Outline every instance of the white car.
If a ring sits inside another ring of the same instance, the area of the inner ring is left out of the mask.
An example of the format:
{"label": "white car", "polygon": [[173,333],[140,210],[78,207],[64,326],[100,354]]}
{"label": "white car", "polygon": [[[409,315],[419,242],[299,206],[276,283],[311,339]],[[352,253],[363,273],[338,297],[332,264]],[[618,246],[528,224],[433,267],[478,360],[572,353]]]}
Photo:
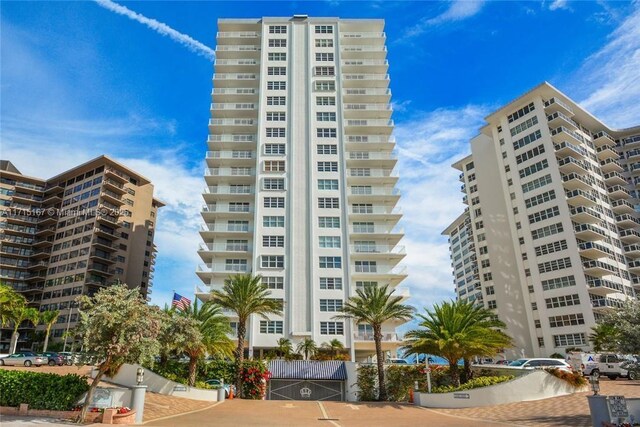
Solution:
{"label": "white car", "polygon": [[546,358],[522,358],[514,361],[505,366],[513,367],[520,369],[534,369],[557,368],[564,371],[568,372],[572,372],[572,368],[566,361],[562,359]]}

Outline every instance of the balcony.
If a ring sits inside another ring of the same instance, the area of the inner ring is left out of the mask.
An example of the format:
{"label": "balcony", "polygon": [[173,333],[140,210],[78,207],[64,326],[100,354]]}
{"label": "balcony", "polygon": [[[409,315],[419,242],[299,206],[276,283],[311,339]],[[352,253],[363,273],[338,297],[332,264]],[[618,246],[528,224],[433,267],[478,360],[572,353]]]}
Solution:
{"label": "balcony", "polygon": [[594,312],[604,312],[611,311],[611,309],[615,309],[620,308],[624,305],[624,301],[617,299],[607,297],[603,297],[605,298],[592,299],[591,302]]}
{"label": "balcony", "polygon": [[[17,190],[27,191],[27,192],[40,195],[45,191],[46,191],[46,187],[43,185],[24,182],[16,181],[14,185]],[[56,184],[57,190],[62,190],[62,188]]]}
{"label": "balcony", "polygon": [[104,189],[100,194],[100,198],[103,200],[108,202],[115,206],[116,208],[120,206],[124,205],[125,202],[123,200],[121,195],[116,193],[109,190]]}
{"label": "balcony", "polygon": [[615,145],[615,140],[607,133],[603,131],[601,131],[596,133],[592,135],[594,146],[599,147],[606,144],[609,145]]}
{"label": "balcony", "polygon": [[575,190],[565,190],[567,201],[570,205],[574,206],[593,206],[597,204],[597,200],[593,195],[582,190],[577,189]]}
{"label": "balcony", "polygon": [[352,277],[358,280],[362,279],[365,280],[376,280],[388,282],[391,286],[395,286],[407,277],[407,269],[405,265],[390,266],[386,265],[364,266],[355,266],[353,264],[350,268]]}
{"label": "balcony", "polygon": [[212,117],[217,118],[231,118],[242,117],[253,118],[257,117],[258,108],[256,104],[252,103],[211,103],[210,108]]}
{"label": "balcony", "polygon": [[612,293],[624,293],[623,285],[608,280],[597,278],[588,278],[587,283],[589,293],[596,295],[603,296],[603,297]]}
{"label": "balcony", "polygon": [[103,274],[108,276],[110,275],[114,275],[115,273],[115,269],[111,269],[106,265],[101,264],[97,263],[91,263],[87,268],[87,272],[91,272],[95,274]]}
{"label": "balcony", "polygon": [[406,254],[405,247],[403,246],[378,244],[366,244],[355,244],[349,246],[352,257],[361,258],[361,256],[372,257],[376,259],[385,258],[403,258]]}
{"label": "balcony", "polygon": [[[354,341],[369,341],[373,342],[374,340],[373,333],[365,333],[359,332],[354,334]],[[398,343],[402,342],[402,338],[401,340],[396,333],[382,333],[382,341],[385,342],[398,342]]]}
{"label": "balcony", "polygon": [[564,173],[570,173],[585,174],[589,173],[586,165],[584,161],[578,160],[572,157],[567,157],[558,160],[559,170]]}
{"label": "balcony", "polygon": [[561,112],[565,115],[569,117],[573,117],[574,115],[572,108],[567,104],[559,99],[554,97],[545,102],[544,105],[545,112],[550,114],[556,112]]}
{"label": "balcony", "polygon": [[352,134],[365,133],[369,132],[373,134],[391,134],[394,126],[393,120],[379,119],[347,119],[345,122],[345,133]]}
{"label": "balcony", "polygon": [[597,153],[597,157],[599,160],[614,159],[618,159],[619,155],[615,150],[613,146],[608,144],[604,144],[596,149]]}
{"label": "balcony", "polygon": [[250,164],[254,164],[255,162],[256,155],[255,151],[247,150],[224,150],[220,151],[206,151],[206,160],[219,160],[223,162],[227,166],[233,163]]}
{"label": "balcony", "polygon": [[621,241],[626,244],[635,244],[640,243],[640,233],[637,231],[633,229],[627,229],[625,230],[620,230],[619,234],[620,238]]}
{"label": "balcony", "polygon": [[249,146],[255,146],[256,140],[256,134],[219,134],[217,135],[208,135],[207,141],[209,145],[213,144],[217,147],[221,148],[244,147],[246,143]]}
{"label": "balcony", "polygon": [[44,238],[36,239],[33,241],[32,246],[36,248],[47,248],[52,246],[53,244],[53,240],[55,240],[51,237],[47,237],[49,238]]}
{"label": "balcony", "polygon": [[129,177],[127,176],[123,173],[113,168],[105,168],[104,173],[105,179],[111,179],[116,182],[118,182],[122,184],[129,182]]}
{"label": "balcony", "polygon": [[48,265],[48,262],[43,260],[44,261],[33,261],[28,264],[27,269],[31,270],[32,271],[37,271],[45,269],[47,269]]}
{"label": "balcony", "polygon": [[216,263],[212,263],[202,264],[198,265],[196,273],[201,279],[205,279],[209,278],[211,274],[221,274],[227,276],[231,274],[243,274],[252,272],[251,266],[247,263],[245,264],[236,264]]}
{"label": "balcony", "polygon": [[561,111],[557,111],[547,116],[547,119],[550,126],[555,127],[559,127],[564,126],[571,130],[577,130],[579,127],[577,123],[573,121],[570,117],[566,115]]}
{"label": "balcony", "polygon": [[377,135],[345,135],[345,140],[347,151],[368,150],[387,150],[392,149],[395,144],[395,138],[389,135]]}
{"label": "balcony", "polygon": [[613,251],[603,245],[597,243],[591,242],[582,242],[584,243],[579,243],[578,247],[580,256],[591,259],[597,259],[605,257],[609,255],[613,255]]}
{"label": "balcony", "polygon": [[231,219],[238,218],[246,219],[251,217],[253,212],[253,207],[248,204],[225,204],[219,203],[204,205],[202,209],[202,216],[205,221],[213,221],[225,218]]}
{"label": "balcony", "polygon": [[381,184],[386,182],[390,183],[394,183],[398,180],[399,174],[393,169],[383,169],[361,168],[348,168],[347,173],[349,183],[356,183],[360,182],[365,183],[370,183],[374,181]]}
{"label": "balcony", "polygon": [[259,92],[258,88],[236,87],[217,87],[212,90],[211,95],[212,100],[214,103],[225,102],[240,102],[257,101]]}
{"label": "balcony", "polygon": [[352,186],[348,188],[347,194],[350,202],[356,202],[361,199],[364,202],[377,202],[392,201],[397,202],[400,197],[400,192],[398,188],[392,187],[382,187],[360,186]]}
{"label": "balcony", "polygon": [[233,73],[254,72],[258,72],[259,70],[260,61],[257,59],[222,59],[214,61],[214,67],[215,73]]}
{"label": "balcony", "polygon": [[580,223],[599,223],[601,219],[601,216],[598,212],[591,208],[583,206],[579,206],[570,208],[571,220]]}
{"label": "balcony", "polygon": [[579,146],[571,144],[565,141],[561,141],[563,142],[554,145],[555,150],[558,157],[563,158],[570,156],[578,160],[582,160],[587,157],[587,153],[585,149]]}
{"label": "balcony", "polygon": [[600,277],[613,274],[617,272],[617,268],[612,266],[607,263],[596,260],[584,260],[582,262],[585,274],[592,276]]}
{"label": "balcony", "polygon": [[638,157],[640,157],[640,149],[636,149],[626,152],[626,159],[630,160],[630,159],[634,160],[638,160]]}
{"label": "balcony", "polygon": [[115,242],[100,238],[94,238],[91,244],[97,247],[102,250],[109,250],[113,251],[117,249],[118,247]]}
{"label": "balcony", "polygon": [[260,47],[256,45],[222,45],[218,44],[216,48],[216,60],[233,59],[247,59],[251,58],[255,59],[259,59],[260,55]]}
{"label": "balcony", "polygon": [[592,190],[593,179],[591,177],[577,174],[575,173],[569,173],[571,174],[562,175],[563,184],[566,189],[571,190],[579,189],[587,191]]}
{"label": "balcony", "polygon": [[611,202],[612,210],[617,214],[630,213],[634,213],[635,211],[634,205],[632,204],[628,201],[624,199],[620,199],[618,200],[614,200]]}
{"label": "balcony", "polygon": [[390,78],[388,74],[343,74],[343,87],[346,88],[387,88],[390,82]]}
{"label": "balcony", "polygon": [[96,261],[109,263],[111,264],[117,262],[118,259],[117,256],[111,256],[111,254],[100,250],[93,250],[90,254],[90,258],[92,258]]}
{"label": "balcony", "polygon": [[105,189],[106,190],[111,191],[111,192],[116,194],[123,195],[127,192],[123,184],[112,179],[104,179],[103,181],[103,185]]}
{"label": "balcony", "polygon": [[349,151],[347,154],[347,162],[352,166],[360,166],[374,165],[377,167],[383,167],[387,165],[391,165],[394,166],[397,161],[397,157],[394,152],[386,151]]}
{"label": "balcony", "polygon": [[343,102],[348,103],[375,102],[388,103],[391,96],[391,90],[387,88],[343,88]]}
{"label": "balcony", "polygon": [[366,219],[371,220],[394,220],[396,221],[400,219],[402,215],[402,211],[399,207],[389,206],[377,206],[357,205],[349,207],[349,214],[350,220]]}
{"label": "balcony", "polygon": [[624,247],[625,255],[632,258],[640,258],[640,245],[636,244],[632,244],[634,245],[625,245]]}
{"label": "balcony", "polygon": [[603,173],[609,173],[615,171],[620,172],[624,171],[624,168],[617,160],[610,158],[603,160],[600,161],[601,169]]}
{"label": "balcony", "polygon": [[554,129],[550,129],[552,139],[554,143],[559,144],[565,141],[575,145],[579,146],[585,142],[584,138],[580,135],[572,130],[564,126],[560,126]]}
{"label": "balcony", "polygon": [[39,227],[36,231],[35,236],[40,237],[46,237],[55,234],[56,227],[54,226],[50,226],[48,227]]}
{"label": "balcony", "polygon": [[380,44],[384,44],[384,40],[386,39],[386,34],[383,32],[340,32],[341,40],[342,44],[359,44],[363,42],[370,43],[378,41]]}
{"label": "balcony", "polygon": [[40,281],[45,280],[46,276],[46,271],[42,271],[38,273],[32,273],[28,274],[25,278],[25,281],[28,282]]}
{"label": "balcony", "polygon": [[248,119],[209,119],[209,129],[211,133],[218,134],[223,134],[233,132],[255,133],[257,129],[257,120],[253,119]]}
{"label": "balcony", "polygon": [[604,179],[607,186],[622,185],[627,185],[627,182],[625,178],[618,172],[611,172],[603,175]]}
{"label": "balcony", "polygon": [[605,232],[601,227],[590,224],[578,224],[574,225],[574,229],[576,238],[587,241],[594,241],[605,240],[606,236]]}
{"label": "balcony", "polygon": [[608,188],[609,196],[612,200],[627,199],[631,198],[631,194],[629,192],[625,187],[618,185],[616,185]]}
{"label": "balcony", "polygon": [[48,248],[40,248],[32,252],[31,257],[33,259],[37,259],[48,258],[51,254],[51,248],[46,247]]}
{"label": "balcony", "polygon": [[640,222],[635,216],[628,214],[623,214],[617,215],[615,217],[616,224],[621,228],[625,228],[625,229],[638,227],[640,226]]}
{"label": "balcony", "polygon": [[386,58],[387,52],[386,46],[382,45],[381,46],[363,45],[343,45],[341,48],[341,59],[345,60],[361,58],[366,59],[370,59],[377,60]]}
{"label": "balcony", "polygon": [[217,39],[224,39],[225,41],[229,40],[230,43],[232,39],[244,40],[249,39],[256,39],[260,37],[260,33],[253,31],[244,31],[242,32],[219,32],[215,35]]}
{"label": "balcony", "polygon": [[201,243],[199,246],[199,252],[237,253],[245,253],[250,252],[251,248],[248,243],[206,243],[208,244]]}
{"label": "balcony", "polygon": [[342,72],[347,73],[356,73],[363,72],[379,74],[386,73],[388,70],[388,61],[384,59],[375,60],[359,59],[353,59],[351,60],[344,60],[341,62],[342,68]]}
{"label": "balcony", "polygon": [[636,260],[628,262],[628,268],[629,272],[633,274],[638,275],[640,274],[640,260]]}
{"label": "balcony", "polygon": [[250,185],[246,185],[212,185],[205,188],[203,194],[205,201],[210,202],[218,202],[222,200],[227,200],[231,201],[240,200],[244,201],[253,200],[253,196],[255,193],[254,187]]}
{"label": "balcony", "polygon": [[200,231],[203,238],[207,238],[212,237],[217,234],[236,234],[245,235],[253,232],[253,227],[248,224],[240,224],[218,223],[210,223],[201,225],[201,229]]}
{"label": "balcony", "polygon": [[392,113],[392,109],[390,105],[385,103],[357,104],[350,103],[344,105],[344,115],[346,119],[361,118],[384,119],[389,120]]}
{"label": "balcony", "polygon": [[360,238],[369,240],[372,239],[383,239],[393,244],[397,244],[404,235],[404,230],[395,228],[395,222],[387,225],[379,225],[359,224],[351,225],[349,228],[350,237],[354,239],[358,239]]}

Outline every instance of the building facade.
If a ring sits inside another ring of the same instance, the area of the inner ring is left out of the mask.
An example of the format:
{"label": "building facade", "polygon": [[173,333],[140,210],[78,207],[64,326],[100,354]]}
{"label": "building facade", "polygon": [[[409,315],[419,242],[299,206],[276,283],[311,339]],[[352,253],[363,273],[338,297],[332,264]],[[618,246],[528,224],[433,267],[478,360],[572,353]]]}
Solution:
{"label": "building facade", "polygon": [[[396,287],[407,275],[399,263],[406,254],[398,244],[403,236],[396,226],[401,217],[396,205],[399,199],[391,115],[388,68],[383,20],[350,20],[296,16],[289,18],[219,20],[209,133],[203,216],[202,244],[199,253],[204,263],[197,272],[203,283],[195,289],[198,297],[206,300],[210,291],[221,287],[225,278],[234,273],[260,274],[274,297],[283,302],[283,315],[251,319],[247,344],[252,354],[275,347],[278,338],[290,338],[294,345],[307,337],[319,344],[338,338],[356,359],[373,354],[371,325],[357,325],[335,318],[344,303],[360,287],[375,283]],[[384,349],[392,351],[400,344],[395,332],[396,324],[389,323],[384,330]],[[406,289],[396,289],[396,293],[409,297]]]}
{"label": "building facade", "polygon": [[[26,297],[30,305],[41,310],[59,310],[61,314],[51,333],[53,340],[61,340],[65,331],[75,326],[78,316],[74,301],[80,295],[91,295],[104,287],[120,281],[137,290],[146,298],[151,292],[156,250],[153,242],[157,210],[163,204],[153,197],[153,185],[148,179],[105,156],[101,156],[49,179],[41,179],[23,175],[11,162],[3,161],[0,165],[0,279]],[[12,331],[3,329],[0,341],[0,352],[7,352]],[[25,325],[20,330],[19,350],[27,343],[27,331],[34,329]]]}
{"label": "building facade", "polygon": [[517,347],[507,352],[506,357],[543,356],[564,352],[569,347],[591,348],[588,338],[592,328],[605,312],[640,294],[640,189],[640,127],[618,130],[609,128],[551,85],[545,82],[487,117],[487,124],[471,142],[471,155],[453,164],[460,172],[465,210],[443,233],[449,237],[457,298],[472,300],[492,310],[507,324],[509,332]]}

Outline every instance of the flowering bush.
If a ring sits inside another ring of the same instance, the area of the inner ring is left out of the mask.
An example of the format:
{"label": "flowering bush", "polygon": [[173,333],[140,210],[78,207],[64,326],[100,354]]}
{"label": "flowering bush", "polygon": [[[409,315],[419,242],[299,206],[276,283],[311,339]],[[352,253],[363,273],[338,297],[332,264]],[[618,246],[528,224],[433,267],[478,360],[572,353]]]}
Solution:
{"label": "flowering bush", "polygon": [[117,409],[117,414],[125,414],[131,412],[131,409],[127,407],[118,407],[113,409]]}
{"label": "flowering bush", "polygon": [[556,377],[565,381],[572,386],[576,388],[582,387],[588,384],[588,380],[583,377],[582,373],[576,372],[568,372],[561,370],[557,368],[547,368],[545,370]]}
{"label": "flowering bush", "polygon": [[271,377],[271,372],[269,372],[265,364],[262,360],[245,360],[243,364],[242,374],[243,376],[243,398],[258,400],[263,398],[266,394],[266,388],[267,382]]}

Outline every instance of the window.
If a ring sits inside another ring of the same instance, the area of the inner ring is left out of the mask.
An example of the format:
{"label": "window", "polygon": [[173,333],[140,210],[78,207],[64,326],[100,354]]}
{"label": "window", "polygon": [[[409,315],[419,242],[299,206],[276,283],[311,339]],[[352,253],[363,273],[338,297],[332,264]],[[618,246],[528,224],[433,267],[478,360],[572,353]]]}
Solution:
{"label": "window", "polygon": [[483,281],[487,282],[492,280],[492,273],[490,272],[488,273],[484,273],[483,276]]}
{"label": "window", "polygon": [[542,137],[541,132],[540,130],[536,130],[536,131],[530,134],[526,135],[526,136],[515,141],[513,143],[514,150],[517,150],[541,138]]}
{"label": "window", "polygon": [[242,272],[247,271],[247,267],[248,267],[246,259],[226,259],[225,262],[225,271],[240,271]]}
{"label": "window", "polygon": [[538,345],[540,347],[544,347],[544,338],[542,337],[537,337]]}
{"label": "window", "polygon": [[285,189],[284,178],[264,178],[263,181],[263,190],[283,190]]}
{"label": "window", "polygon": [[320,322],[320,335],[344,335],[344,326],[343,322]]}
{"label": "window", "polygon": [[488,260],[482,260],[481,263],[481,267],[484,268],[489,268],[490,266],[490,260],[486,259]]}
{"label": "window", "polygon": [[525,204],[527,208],[530,208],[557,198],[556,197],[554,189],[549,191],[545,192],[527,199],[525,199]]}
{"label": "window", "polygon": [[268,55],[268,60],[273,61],[286,61],[286,53],[284,52],[269,52]]}
{"label": "window", "polygon": [[261,268],[284,268],[284,255],[261,255]]}
{"label": "window", "polygon": [[566,240],[562,240],[554,242],[535,247],[536,256],[540,256],[549,254],[561,251],[567,249],[567,244]]}
{"label": "window", "polygon": [[495,291],[494,286],[487,286],[485,289],[486,296],[487,295],[494,295],[495,293]]}
{"label": "window", "polygon": [[330,209],[339,209],[339,198],[335,198],[321,197],[322,198],[318,198],[318,206],[319,208]]}
{"label": "window", "polygon": [[264,172],[285,172],[285,161],[283,160],[281,161],[269,160],[264,162],[263,167],[264,165]]}
{"label": "window", "polygon": [[314,85],[315,85],[315,90],[321,92],[331,91],[335,91],[335,82],[333,81],[316,81]]}
{"label": "window", "polygon": [[336,121],[336,113],[334,112],[317,112],[316,115],[316,120],[319,121],[332,121],[332,122]]}
{"label": "window", "polygon": [[286,81],[268,81],[267,84],[267,89],[270,90],[286,90]]}
{"label": "window", "polygon": [[284,227],[284,216],[264,216],[263,219],[263,226],[268,228],[279,227],[279,228]]}
{"label": "window", "polygon": [[318,162],[317,165],[318,172],[337,172],[338,170],[338,163],[336,162]]}
{"label": "window", "polygon": [[336,312],[341,311],[343,305],[343,301],[340,299],[320,299],[320,311],[323,312]]}
{"label": "window", "polygon": [[542,287],[544,291],[546,291],[554,289],[558,289],[566,287],[575,286],[576,284],[574,276],[570,275],[571,276],[560,277],[542,281]]}
{"label": "window", "polygon": [[497,308],[497,304],[496,300],[489,300],[488,302],[487,300],[487,305],[488,309],[495,309]]}
{"label": "window", "polygon": [[359,273],[376,273],[377,271],[377,262],[375,261],[355,261],[355,271]]}
{"label": "window", "polygon": [[317,76],[334,76],[335,74],[335,67],[331,66],[319,66],[314,68],[314,75]]}
{"label": "window", "polygon": [[320,289],[325,290],[341,290],[342,288],[342,278],[334,277],[320,277]]}
{"label": "window", "polygon": [[545,158],[543,160],[525,168],[519,171],[519,174],[520,178],[523,178],[537,172],[542,170],[548,167],[548,162]]}
{"label": "window", "polygon": [[559,215],[559,208],[556,206],[535,213],[528,216],[529,223],[532,224],[551,218]]}
{"label": "window", "polygon": [[286,67],[268,67],[267,70],[267,74],[271,76],[272,75],[276,75],[285,76],[286,74]]}
{"label": "window", "polygon": [[317,154],[324,155],[333,155],[337,154],[337,145],[335,144],[319,144],[317,147]]}
{"label": "window", "polygon": [[260,333],[267,334],[283,334],[283,321],[270,321],[260,320]]}
{"label": "window", "polygon": [[262,276],[261,283],[266,286],[270,289],[283,289],[284,285],[284,278],[282,277],[270,276]]}
{"label": "window", "polygon": [[315,47],[332,47],[334,46],[333,39],[316,39],[315,42]]}
{"label": "window", "polygon": [[284,208],[285,206],[285,201],[284,197],[265,197],[263,206],[266,208]]}
{"label": "window", "polygon": [[285,153],[285,144],[265,144],[264,154],[267,156],[272,155],[284,155]]}
{"label": "window", "polygon": [[336,128],[317,128],[317,137],[322,138],[335,138],[337,137],[337,133]]}
{"label": "window", "polygon": [[319,267],[322,268],[341,268],[342,266],[341,261],[341,257],[337,256],[320,256],[319,259]]}
{"label": "window", "polygon": [[568,295],[564,295],[545,299],[546,306],[548,309],[579,305],[580,303],[579,294],[570,294]]}
{"label": "window", "polygon": [[323,96],[319,96],[321,97],[316,97],[316,105],[321,106],[335,106],[336,102],[335,97]]}
{"label": "window", "polygon": [[586,338],[584,333],[572,333],[574,334],[569,334],[553,335],[555,347],[578,346],[587,344]]}
{"label": "window", "polygon": [[545,149],[543,144],[540,144],[540,145],[517,156],[516,157],[516,163],[519,164],[526,161],[531,159],[541,154],[545,153]]}
{"label": "window", "polygon": [[527,193],[528,192],[546,185],[551,183],[552,179],[550,174],[548,174],[544,176],[533,180],[524,184],[522,184],[522,189],[523,193]]}
{"label": "window", "polygon": [[267,235],[263,236],[263,241],[262,246],[265,247],[284,247],[284,236],[272,236]]}
{"label": "window", "polygon": [[549,226],[543,227],[539,229],[534,230],[533,229],[531,233],[534,240],[545,237],[555,234],[563,232],[563,228],[562,223],[558,223]]}
{"label": "window", "polygon": [[285,137],[285,128],[275,128],[267,127],[266,130],[266,137]]}
{"label": "window", "polygon": [[537,329],[541,328],[541,324],[540,320],[536,319],[535,321],[534,319],[534,324]]}
{"label": "window", "polygon": [[322,248],[339,248],[341,247],[341,243],[340,236],[319,236],[319,247]]}
{"label": "window", "polygon": [[287,45],[287,39],[269,39],[268,42],[268,46],[271,47],[286,47]]}
{"label": "window", "polygon": [[283,25],[272,25],[268,27],[270,35],[271,34],[286,34],[287,32],[287,26]]}
{"label": "window", "polygon": [[558,270],[563,269],[570,268],[572,264],[570,258],[566,257],[561,259],[552,260],[547,262],[539,263],[538,268],[540,273],[544,273]]}
{"label": "window", "polygon": [[333,62],[334,60],[334,54],[332,53],[316,53],[315,55],[315,59],[316,61],[325,62]]}
{"label": "window", "polygon": [[333,32],[333,26],[329,25],[316,25],[315,28],[315,34],[332,34]]}
{"label": "window", "polygon": [[533,117],[510,129],[510,132],[512,137],[521,132],[537,124],[538,120],[537,116],[533,116]]}
{"label": "window", "polygon": [[272,106],[282,106],[286,105],[286,97],[282,96],[267,96],[267,105]]}
{"label": "window", "polygon": [[284,121],[286,120],[286,116],[285,112],[267,112],[266,115],[266,120],[269,121]]}
{"label": "window", "polygon": [[339,188],[338,180],[336,179],[319,179],[318,182],[318,190],[338,190]]}
{"label": "window", "polygon": [[508,122],[511,123],[516,120],[531,112],[535,110],[535,106],[533,102],[532,102],[526,106],[507,116]]}
{"label": "window", "polygon": [[318,220],[318,224],[319,228],[340,228],[340,218],[338,217],[319,217]]}

